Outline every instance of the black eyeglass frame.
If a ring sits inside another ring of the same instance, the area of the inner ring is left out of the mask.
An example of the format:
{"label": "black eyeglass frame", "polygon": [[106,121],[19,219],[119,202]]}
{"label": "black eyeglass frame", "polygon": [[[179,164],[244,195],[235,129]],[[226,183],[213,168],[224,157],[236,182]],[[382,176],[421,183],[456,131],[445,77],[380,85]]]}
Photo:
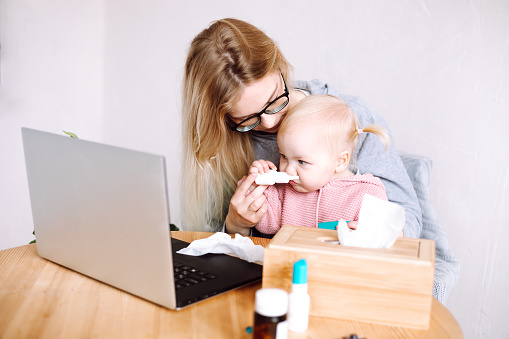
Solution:
{"label": "black eyeglass frame", "polygon": [[[267,104],[263,110],[258,113],[251,116],[243,120],[239,123],[233,126],[226,121],[227,126],[234,131],[242,132],[246,132],[251,130],[257,127],[261,121],[261,115],[266,114],[272,115],[277,113],[284,109],[288,105],[289,101],[289,91],[287,86],[286,81],[282,73],[280,72],[281,76],[283,80],[285,90],[283,94],[279,96]],[[286,97],[286,101],[274,110],[270,112],[266,111],[270,106],[283,97]],[[257,122],[253,124],[246,126],[240,126],[245,122],[254,118],[258,118]]]}

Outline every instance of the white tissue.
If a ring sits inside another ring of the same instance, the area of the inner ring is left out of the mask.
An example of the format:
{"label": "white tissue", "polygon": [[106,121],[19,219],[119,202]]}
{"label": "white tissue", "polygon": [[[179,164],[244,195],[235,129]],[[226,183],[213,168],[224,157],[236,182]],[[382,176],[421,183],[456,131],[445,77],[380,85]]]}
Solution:
{"label": "white tissue", "polygon": [[337,227],[338,237],[340,244],[347,246],[352,246],[368,248],[387,248],[392,246],[403,228],[405,223],[405,209],[399,205],[366,194],[363,199],[358,221],[357,229],[352,231],[348,227],[345,221],[341,220]]}
{"label": "white tissue", "polygon": [[231,236],[222,232],[217,232],[209,237],[193,241],[189,246],[176,252],[179,253],[194,256],[198,256],[209,253],[215,253],[234,254],[241,258],[250,262],[258,261],[263,262],[264,247],[260,245],[255,245],[250,238],[241,236],[240,234],[235,234],[235,238],[231,238]]}

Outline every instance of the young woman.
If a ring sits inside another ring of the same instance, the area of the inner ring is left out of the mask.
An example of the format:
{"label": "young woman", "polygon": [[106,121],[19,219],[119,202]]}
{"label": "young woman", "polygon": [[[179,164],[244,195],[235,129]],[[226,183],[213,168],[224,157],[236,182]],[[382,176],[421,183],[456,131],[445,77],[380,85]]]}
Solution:
{"label": "young woman", "polygon": [[[307,82],[292,82],[291,66],[284,57],[275,42],[259,29],[244,21],[233,19],[223,19],[214,22],[195,37],[191,44],[186,62],[183,86],[183,144],[181,201],[182,209],[182,227],[188,230],[220,230],[224,227],[227,232],[248,235],[268,210],[263,192],[267,186],[252,187],[257,174],[252,173],[238,184],[255,159],[267,159],[279,167],[279,155],[276,138],[276,134],[287,111],[306,96],[316,94],[327,94],[336,96],[346,103],[356,115],[361,127],[373,124],[379,125],[389,131],[385,121],[368,108],[359,98],[341,94],[330,87],[317,81]],[[403,206],[406,212],[405,236],[419,238],[422,229],[421,212],[416,195],[406,171],[394,147],[390,145],[387,151],[371,132],[360,135],[354,154],[358,171],[379,177],[385,187],[388,199]]]}

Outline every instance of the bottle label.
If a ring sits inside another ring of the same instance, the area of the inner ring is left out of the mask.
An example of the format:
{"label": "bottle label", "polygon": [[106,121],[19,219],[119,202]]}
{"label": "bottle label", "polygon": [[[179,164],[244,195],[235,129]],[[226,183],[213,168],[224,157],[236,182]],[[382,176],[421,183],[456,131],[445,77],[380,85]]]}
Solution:
{"label": "bottle label", "polygon": [[287,339],[288,333],[288,324],[286,320],[281,322],[280,321],[277,325],[276,332],[276,339]]}

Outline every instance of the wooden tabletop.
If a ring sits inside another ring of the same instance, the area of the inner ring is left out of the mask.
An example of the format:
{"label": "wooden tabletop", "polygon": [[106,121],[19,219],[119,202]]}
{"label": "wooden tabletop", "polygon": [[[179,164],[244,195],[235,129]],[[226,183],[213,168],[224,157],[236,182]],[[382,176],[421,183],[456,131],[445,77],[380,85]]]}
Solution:
{"label": "wooden tabletop", "polygon": [[[261,287],[259,283],[217,296],[179,311],[169,310],[109,286],[53,263],[38,256],[36,245],[28,245],[0,251],[0,338],[195,338],[251,338],[252,334],[246,333],[246,328],[253,325],[254,299],[255,292]],[[288,338],[330,338],[339,339],[354,333],[364,338],[463,338],[462,331],[452,314],[437,300],[433,298],[430,328],[426,331],[325,318],[310,317],[308,330],[303,333],[289,333]],[[188,241],[208,237],[212,233],[194,232],[172,232],[173,237]],[[267,246],[269,239],[252,238],[256,244]]]}

